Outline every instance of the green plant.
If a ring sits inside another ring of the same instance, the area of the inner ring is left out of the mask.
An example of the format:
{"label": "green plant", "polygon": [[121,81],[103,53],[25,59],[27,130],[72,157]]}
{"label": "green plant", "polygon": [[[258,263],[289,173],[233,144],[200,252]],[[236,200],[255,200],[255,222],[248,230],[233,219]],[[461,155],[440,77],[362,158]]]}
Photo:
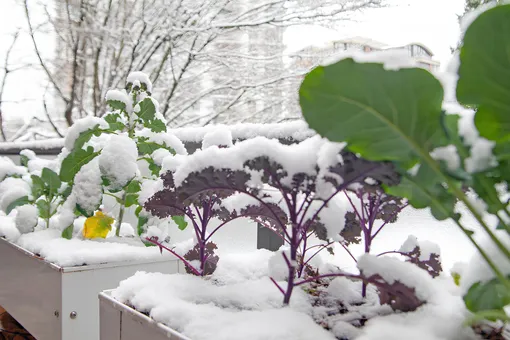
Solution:
{"label": "green plant", "polygon": [[[162,149],[169,154],[176,154],[166,137],[166,124],[158,109],[158,103],[151,96],[151,84],[147,76],[138,71],[129,75],[125,91],[111,90],[107,93],[106,100],[112,111],[107,113],[103,118],[90,117],[76,123],[75,131],[69,136],[68,155],[63,159],[59,177],[76,191],[74,195],[76,214],[92,218],[102,202],[103,195],[112,196],[120,206],[116,220],[117,226],[116,234],[118,237],[126,208],[135,207],[135,212],[139,220],[138,226],[139,234],[148,217],[140,216],[142,207],[137,203],[142,181],[159,175],[160,166],[151,155],[157,150]],[[138,161],[147,161],[150,175],[144,177],[138,167]],[[64,231],[62,235],[68,238],[72,235],[73,224],[71,223]],[[93,143],[93,139],[100,140],[106,135],[110,135],[106,142]],[[82,196],[88,198],[83,201]],[[84,190],[89,192],[83,195]]]}
{"label": "green plant", "polygon": [[[453,209],[457,201],[462,202],[502,254],[510,261],[510,249],[502,242],[501,237],[482,217],[486,213],[494,215],[499,221],[498,229],[503,229],[510,233],[508,202],[502,199],[497,190],[497,185],[507,185],[510,177],[510,61],[508,50],[510,43],[510,5],[500,5],[481,14],[466,31],[460,54],[460,66],[458,71],[457,98],[461,104],[475,108],[474,124],[477,128],[467,132],[459,130],[459,121],[465,117],[445,113],[442,108],[444,91],[441,83],[429,72],[419,68],[390,70],[377,63],[358,63],[349,58],[325,67],[318,67],[307,75],[300,89],[300,102],[304,116],[309,125],[320,134],[335,142],[347,142],[349,149],[372,161],[393,161],[402,176],[402,182],[397,186],[384,188],[387,193],[406,198],[414,208],[429,207],[436,220],[452,219],[471,241],[494,272],[496,279],[485,283],[475,283],[464,297],[467,307],[479,317],[493,319],[508,319],[502,308],[510,302],[510,281],[497,263],[473,237],[473,232],[461,223],[459,214]],[[487,207],[485,212],[466,193],[463,187],[469,187]],[[485,139],[476,138],[477,133]]]}

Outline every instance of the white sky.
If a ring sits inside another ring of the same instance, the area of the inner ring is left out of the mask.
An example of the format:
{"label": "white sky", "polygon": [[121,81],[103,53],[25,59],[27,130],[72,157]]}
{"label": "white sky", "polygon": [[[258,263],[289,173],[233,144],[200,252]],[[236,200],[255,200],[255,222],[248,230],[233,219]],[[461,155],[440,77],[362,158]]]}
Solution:
{"label": "white sky", "polygon": [[[369,38],[391,45],[401,45],[411,42],[419,42],[429,47],[444,67],[450,58],[450,47],[456,46],[459,35],[459,27],[456,14],[462,13],[465,0],[387,0],[388,7],[365,11],[356,15],[356,22],[340,22],[336,31],[328,29],[318,29],[312,30],[308,27],[293,27],[284,37],[286,43],[293,49],[327,40],[358,36]],[[8,82],[4,100],[25,101],[21,105],[17,103],[8,103],[4,108],[8,118],[27,118],[42,112],[42,94],[44,90],[43,74],[32,71],[20,71],[13,75]],[[16,0],[0,0],[0,67],[3,67],[5,51],[9,45],[11,40],[10,34],[18,28],[25,26],[24,13]],[[26,57],[32,46],[26,34],[19,42],[14,52],[15,62],[28,61]],[[43,52],[51,53],[54,45],[53,41],[45,41],[42,45]]]}
{"label": "white sky", "polygon": [[419,42],[430,48],[439,62],[444,66],[451,56],[450,47],[456,46],[460,32],[457,15],[463,12],[465,0],[387,0],[387,7],[364,11],[356,16],[356,22],[340,23],[336,33],[328,29],[313,30],[308,27],[297,27],[290,30],[285,36],[286,43],[293,48],[302,47],[311,44],[319,44],[325,40],[337,39],[358,36],[369,38],[390,45],[402,45],[412,42]]}

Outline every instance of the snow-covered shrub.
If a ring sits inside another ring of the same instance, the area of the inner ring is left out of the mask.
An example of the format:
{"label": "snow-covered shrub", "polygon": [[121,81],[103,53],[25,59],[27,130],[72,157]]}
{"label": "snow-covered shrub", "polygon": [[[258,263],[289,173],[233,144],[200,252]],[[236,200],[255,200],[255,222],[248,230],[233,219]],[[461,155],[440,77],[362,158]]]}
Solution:
{"label": "snow-covered shrub", "polygon": [[[473,318],[508,321],[508,317],[503,308],[510,304],[510,213],[508,185],[510,170],[509,144],[510,136],[510,94],[508,46],[510,42],[510,5],[503,4],[489,9],[470,24],[465,33],[460,53],[460,64],[454,74],[438,79],[427,71],[403,64],[401,69],[395,67],[395,59],[378,60],[376,56],[347,58],[326,66],[318,67],[307,75],[300,89],[300,102],[304,117],[310,127],[333,142],[346,142],[348,149],[371,161],[392,161],[403,178],[398,185],[384,186],[387,194],[406,198],[414,208],[429,208],[436,220],[452,219],[479,251],[471,264],[467,266],[460,279],[461,286],[467,284],[464,300],[467,308],[478,315]],[[414,239],[409,239],[400,251],[406,254],[410,262],[419,261],[432,254],[430,245],[422,244],[418,253]],[[457,202],[461,203],[479,224],[481,232],[475,238],[472,231],[463,224],[455,207]],[[457,102],[444,102],[444,92],[455,88]],[[422,263],[430,273],[437,264],[437,258],[429,256],[428,264]],[[480,243],[480,238],[486,236],[488,242]]]}
{"label": "snow-covered shrub", "polygon": [[[159,112],[159,104],[154,98],[150,97],[152,85],[148,77],[140,72],[134,72],[128,76],[125,90],[109,90],[106,95],[106,100],[112,111],[107,113],[102,117],[89,117],[79,120],[70,128],[65,140],[64,157],[60,171],[60,178],[72,188],[68,204],[62,207],[60,215],[95,218],[105,195],[113,197],[120,206],[118,216],[115,215],[116,235],[119,235],[126,208],[133,207],[138,218],[138,234],[142,233],[148,221],[139,202],[139,195],[144,182],[153,180],[159,176],[162,161],[165,157],[177,154],[186,154],[186,150],[179,139],[167,132],[165,119]],[[73,235],[73,222],[67,218],[60,218],[60,228],[64,229],[63,236],[68,238]],[[103,230],[99,235],[105,235],[105,229],[111,228],[111,216],[105,215],[97,220],[97,228]],[[87,227],[82,234],[87,235]]]}
{"label": "snow-covered shrub", "polygon": [[[80,217],[90,218],[83,229],[82,234],[86,238],[105,237],[115,221],[117,237],[119,236],[125,209],[133,206],[138,219],[138,233],[141,234],[147,226],[149,219],[146,212],[142,212],[142,205],[139,201],[139,194],[144,183],[153,181],[159,177],[163,159],[178,154],[183,155],[187,153],[182,142],[176,137],[167,131],[166,122],[160,113],[158,102],[150,96],[151,86],[149,77],[139,72],[134,72],[128,76],[125,90],[109,90],[105,99],[112,110],[101,117],[87,117],[77,121],[69,129],[65,138],[64,147],[55,160],[45,160],[37,157],[32,150],[24,150],[20,153],[21,165],[17,167],[10,159],[3,157],[0,161],[0,208],[8,215],[16,208],[16,224],[21,233],[29,232],[37,225],[62,230],[62,237],[73,238],[74,220]],[[110,211],[102,211],[103,200],[106,195],[114,198],[119,206],[119,214],[113,219]],[[150,196],[153,192],[145,195]]]}

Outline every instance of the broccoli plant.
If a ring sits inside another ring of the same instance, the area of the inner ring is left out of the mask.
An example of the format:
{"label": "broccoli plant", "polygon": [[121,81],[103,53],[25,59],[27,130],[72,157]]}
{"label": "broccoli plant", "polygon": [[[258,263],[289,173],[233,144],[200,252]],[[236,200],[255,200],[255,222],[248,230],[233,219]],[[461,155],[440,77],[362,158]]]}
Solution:
{"label": "broccoli plant", "polygon": [[[328,66],[317,68],[307,75],[300,89],[300,102],[303,114],[310,127],[331,141],[347,143],[349,149],[370,161],[391,161],[402,176],[402,181],[396,186],[386,186],[386,193],[406,198],[415,209],[428,207],[437,220],[451,219],[468,238],[494,274],[494,280],[475,282],[464,296],[466,307],[478,318],[509,320],[503,309],[510,301],[510,282],[506,264],[498,263],[498,259],[510,260],[510,250],[504,240],[510,232],[510,211],[507,200],[509,173],[508,141],[510,137],[508,114],[510,110],[510,85],[506,71],[510,68],[508,49],[510,33],[510,5],[499,5],[483,13],[470,25],[465,33],[460,51],[460,62],[457,74],[453,75],[458,103],[443,103],[444,90],[442,83],[426,70],[415,68],[388,70],[380,63],[358,63],[349,58]],[[453,208],[458,200],[478,223],[481,231],[491,241],[487,247],[478,242]],[[489,225],[486,216],[491,216],[499,224]],[[497,256],[492,255],[495,250],[501,254]],[[473,108],[475,113],[465,108]]]}

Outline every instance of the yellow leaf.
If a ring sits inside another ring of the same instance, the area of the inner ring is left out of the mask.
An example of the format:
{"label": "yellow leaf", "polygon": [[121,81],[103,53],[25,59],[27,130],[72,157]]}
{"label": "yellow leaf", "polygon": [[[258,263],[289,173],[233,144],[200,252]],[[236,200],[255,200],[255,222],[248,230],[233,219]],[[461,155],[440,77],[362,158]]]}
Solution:
{"label": "yellow leaf", "polygon": [[83,234],[84,238],[90,239],[97,238],[106,238],[107,234],[111,230],[114,219],[104,214],[100,211],[97,211],[94,216],[87,218],[84,225]]}

